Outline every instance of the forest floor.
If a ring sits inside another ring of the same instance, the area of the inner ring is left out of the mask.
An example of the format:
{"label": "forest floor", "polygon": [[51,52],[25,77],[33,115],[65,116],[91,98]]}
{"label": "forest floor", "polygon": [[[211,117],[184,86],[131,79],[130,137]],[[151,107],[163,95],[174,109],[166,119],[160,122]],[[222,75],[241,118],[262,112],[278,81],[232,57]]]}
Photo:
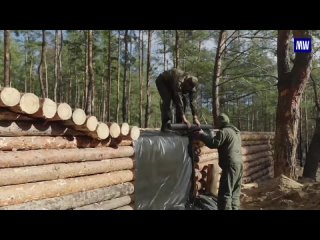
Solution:
{"label": "forest floor", "polygon": [[318,170],[317,178],[317,182],[298,182],[284,176],[283,175],[279,177],[260,183],[245,184],[242,190],[241,199],[241,209],[244,210],[320,210],[320,171]]}

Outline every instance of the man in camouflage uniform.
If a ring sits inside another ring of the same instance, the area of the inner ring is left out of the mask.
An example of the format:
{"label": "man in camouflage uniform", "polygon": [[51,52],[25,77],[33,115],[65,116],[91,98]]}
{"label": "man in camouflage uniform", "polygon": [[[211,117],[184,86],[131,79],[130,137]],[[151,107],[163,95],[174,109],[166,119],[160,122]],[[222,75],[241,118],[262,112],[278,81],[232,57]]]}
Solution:
{"label": "man in camouflage uniform", "polygon": [[236,210],[240,209],[240,197],[241,185],[243,173],[243,165],[241,149],[241,142],[240,131],[236,127],[231,124],[227,115],[225,114],[220,114],[218,117],[218,121],[216,126],[220,129],[216,136],[212,137],[203,132],[202,130],[194,133],[194,138],[198,139],[204,142],[207,147],[212,148],[217,148],[219,156],[219,165],[222,170],[219,189],[218,194],[218,210]]}
{"label": "man in camouflage uniform", "polygon": [[160,95],[162,99],[161,110],[161,114],[162,122],[161,131],[164,131],[168,122],[172,120],[171,117],[171,103],[172,101],[176,108],[176,123],[186,123],[190,128],[191,124],[187,119],[185,115],[186,106],[187,102],[187,98],[189,98],[190,106],[193,117],[193,122],[200,126],[200,123],[197,117],[196,98],[197,89],[198,83],[198,79],[178,69],[174,69],[168,70],[162,73],[157,77],[156,81],[156,85]]}

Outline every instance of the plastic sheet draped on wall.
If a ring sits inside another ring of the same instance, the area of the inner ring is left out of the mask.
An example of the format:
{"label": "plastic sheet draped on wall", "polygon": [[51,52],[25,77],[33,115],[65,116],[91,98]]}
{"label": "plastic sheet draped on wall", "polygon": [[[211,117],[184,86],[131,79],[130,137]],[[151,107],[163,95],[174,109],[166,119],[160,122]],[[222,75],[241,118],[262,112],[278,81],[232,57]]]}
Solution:
{"label": "plastic sheet draped on wall", "polygon": [[143,132],[140,137],[135,143],[136,174],[135,181],[135,209],[140,210],[156,210],[185,209],[185,205],[188,199],[191,185],[192,161],[188,153],[188,148],[189,140],[187,136],[182,136],[172,133],[164,133],[157,131],[150,131],[146,132]]}

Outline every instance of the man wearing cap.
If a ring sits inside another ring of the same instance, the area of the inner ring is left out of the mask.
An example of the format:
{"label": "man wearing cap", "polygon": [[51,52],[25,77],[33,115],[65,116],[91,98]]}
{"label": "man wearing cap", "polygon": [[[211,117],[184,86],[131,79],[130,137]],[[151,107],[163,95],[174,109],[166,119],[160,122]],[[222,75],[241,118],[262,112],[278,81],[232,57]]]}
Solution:
{"label": "man wearing cap", "polygon": [[240,209],[240,197],[241,185],[243,173],[243,165],[241,149],[241,141],[240,132],[234,125],[230,124],[229,117],[225,114],[221,113],[218,117],[216,127],[220,129],[214,137],[208,135],[201,130],[194,133],[194,138],[198,139],[204,142],[205,145],[210,148],[217,148],[219,156],[219,165],[222,170],[218,194],[218,210],[236,210]]}
{"label": "man wearing cap", "polygon": [[165,71],[158,76],[156,80],[156,85],[160,95],[162,99],[161,110],[161,114],[162,122],[161,131],[165,131],[166,126],[171,120],[171,102],[173,102],[176,108],[176,123],[186,123],[189,128],[192,127],[190,123],[187,119],[185,115],[186,105],[189,99],[191,111],[193,116],[193,122],[199,126],[201,125],[197,117],[196,98],[197,88],[198,84],[198,80],[196,77],[188,75],[188,74],[178,69],[173,68],[173,69]]}

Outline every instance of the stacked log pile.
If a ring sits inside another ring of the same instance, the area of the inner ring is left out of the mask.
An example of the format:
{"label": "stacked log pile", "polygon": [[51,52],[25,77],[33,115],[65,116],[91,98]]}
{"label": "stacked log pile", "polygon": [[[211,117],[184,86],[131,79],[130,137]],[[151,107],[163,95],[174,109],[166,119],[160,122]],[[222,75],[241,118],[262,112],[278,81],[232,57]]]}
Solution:
{"label": "stacked log pile", "polygon": [[[243,176],[243,183],[257,182],[266,180],[274,176],[273,151],[273,143],[274,133],[266,132],[242,132],[241,135],[242,143],[243,165],[244,169]],[[195,155],[195,177],[197,190],[197,194],[201,194],[205,192],[210,192],[217,196],[219,187],[219,182],[221,173],[221,169],[218,164],[218,153],[216,149],[211,149],[207,147],[201,142],[194,142],[193,147]]]}
{"label": "stacked log pile", "polygon": [[140,136],[140,129],[135,126],[130,126],[126,123],[100,122],[95,116],[87,116],[81,108],[72,109],[67,103],[56,103],[48,98],[42,99],[31,93],[21,93],[13,88],[1,88],[0,94],[0,209],[40,209],[57,210],[74,209],[78,210],[89,209],[117,209],[122,210],[133,209],[134,197],[134,168],[135,164],[133,142]]}

